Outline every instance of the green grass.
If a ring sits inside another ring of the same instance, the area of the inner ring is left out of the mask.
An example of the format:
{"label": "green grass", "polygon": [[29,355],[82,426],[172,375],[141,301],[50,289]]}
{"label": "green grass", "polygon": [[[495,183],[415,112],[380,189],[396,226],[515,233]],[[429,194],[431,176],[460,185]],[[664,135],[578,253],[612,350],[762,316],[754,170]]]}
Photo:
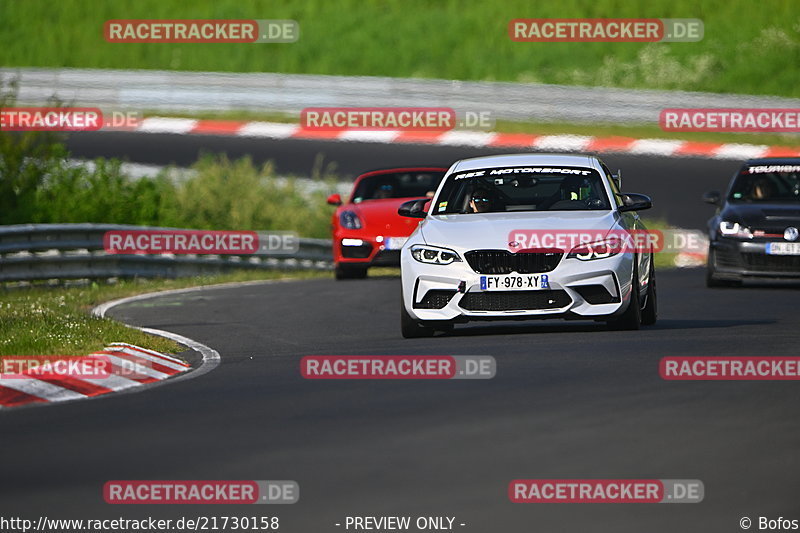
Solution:
{"label": "green grass", "polygon": [[[439,0],[274,0],[197,0],[189,4],[175,0],[141,0],[134,2],[63,0],[0,1],[0,66],[126,68],[385,76],[528,82],[800,96],[796,73],[800,58],[800,4],[792,0],[658,0],[635,2],[616,0],[562,0],[558,2]],[[300,40],[292,44],[114,44],[103,41],[102,26],[107,19],[166,19],[170,18],[215,18],[294,19],[300,23]],[[657,17],[703,19],[706,37],[698,43],[515,43],[506,34],[509,21],[516,18],[570,18],[574,17],[619,18]]]}
{"label": "green grass", "polygon": [[95,317],[90,314],[91,308],[106,301],[149,292],[231,282],[270,279],[302,279],[332,276],[329,272],[301,271],[289,274],[277,271],[244,271],[225,275],[167,280],[129,280],[110,285],[93,284],[80,287],[40,287],[0,289],[0,357],[12,355],[85,355],[103,348],[112,342],[125,342],[167,353],[177,353],[182,349],[174,342],[164,338],[150,335],[128,327],[112,319]]}

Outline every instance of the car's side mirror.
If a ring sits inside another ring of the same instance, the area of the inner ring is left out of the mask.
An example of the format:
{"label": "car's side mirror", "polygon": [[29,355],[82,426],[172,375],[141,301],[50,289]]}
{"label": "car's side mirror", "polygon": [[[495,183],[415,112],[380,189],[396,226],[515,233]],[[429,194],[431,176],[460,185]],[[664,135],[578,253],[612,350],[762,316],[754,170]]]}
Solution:
{"label": "car's side mirror", "polygon": [[705,203],[711,204],[717,206],[721,205],[721,195],[719,191],[710,191],[703,194],[702,198]]}
{"label": "car's side mirror", "polygon": [[413,218],[424,218],[428,215],[424,210],[426,203],[430,201],[429,197],[424,199],[412,200],[402,203],[398,209],[398,214],[401,216]]}
{"label": "car's side mirror", "polygon": [[331,194],[327,199],[327,203],[331,205],[338,206],[342,204],[342,200],[340,194],[336,193],[337,194]]}
{"label": "car's side mirror", "polygon": [[611,176],[614,181],[616,185],[617,189],[621,189],[621,179],[622,173],[621,169],[618,169],[616,174],[612,174],[612,176]]}
{"label": "car's side mirror", "polygon": [[650,197],[642,194],[632,193],[624,193],[620,195],[624,204],[618,208],[619,212],[637,211],[649,209],[652,207],[652,201]]}

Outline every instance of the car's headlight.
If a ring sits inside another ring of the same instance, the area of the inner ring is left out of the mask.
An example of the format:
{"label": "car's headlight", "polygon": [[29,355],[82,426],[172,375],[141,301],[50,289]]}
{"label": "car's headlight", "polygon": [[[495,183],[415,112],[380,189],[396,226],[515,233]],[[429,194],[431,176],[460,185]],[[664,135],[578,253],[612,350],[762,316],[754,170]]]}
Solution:
{"label": "car's headlight", "polygon": [[732,237],[752,239],[753,235],[749,228],[736,222],[721,221],[719,225],[719,230],[722,235],[726,237]]}
{"label": "car's headlight", "polygon": [[455,251],[449,249],[423,245],[415,245],[411,247],[411,254],[414,259],[423,263],[445,265],[461,261],[461,259]]}
{"label": "car's headlight", "polygon": [[584,243],[573,248],[566,258],[575,258],[582,261],[586,261],[611,257],[618,254],[622,251],[622,242],[618,239],[609,239],[592,243]]}
{"label": "car's headlight", "polygon": [[339,218],[342,227],[348,229],[362,229],[362,223],[360,219],[355,212],[351,211],[342,211]]}

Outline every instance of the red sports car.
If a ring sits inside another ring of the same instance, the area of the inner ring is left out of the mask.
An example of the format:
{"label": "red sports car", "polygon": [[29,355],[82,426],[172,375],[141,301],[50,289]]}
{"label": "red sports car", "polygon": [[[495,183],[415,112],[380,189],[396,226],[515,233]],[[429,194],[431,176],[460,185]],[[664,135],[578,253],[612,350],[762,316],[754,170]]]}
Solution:
{"label": "red sports car", "polygon": [[338,206],[332,218],[333,251],[336,279],[365,278],[369,266],[399,266],[400,249],[420,221],[399,216],[397,212],[400,205],[409,199],[432,197],[447,169],[439,167],[410,167],[370,171],[361,175],[355,181],[352,194],[348,202],[343,204],[340,194],[333,194],[327,200],[329,204]]}

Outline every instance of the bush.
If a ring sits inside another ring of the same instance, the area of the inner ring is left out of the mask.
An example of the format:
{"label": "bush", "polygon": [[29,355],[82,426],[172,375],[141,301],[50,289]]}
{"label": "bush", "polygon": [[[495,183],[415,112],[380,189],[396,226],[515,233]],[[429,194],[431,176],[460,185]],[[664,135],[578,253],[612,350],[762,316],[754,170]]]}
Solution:
{"label": "bush", "polygon": [[[13,133],[0,131],[0,224],[89,222],[178,227],[192,229],[237,230],[289,230],[307,237],[328,237],[331,210],[325,202],[325,192],[303,190],[295,179],[278,179],[271,164],[256,167],[248,157],[231,162],[226,156],[205,156],[193,166],[191,176],[175,183],[165,171],[154,177],[133,180],[124,174],[119,161],[98,159],[90,165],[70,163],[63,141],[57,134],[38,132]],[[0,79],[0,107],[14,106],[16,87],[13,82],[6,85]]]}

